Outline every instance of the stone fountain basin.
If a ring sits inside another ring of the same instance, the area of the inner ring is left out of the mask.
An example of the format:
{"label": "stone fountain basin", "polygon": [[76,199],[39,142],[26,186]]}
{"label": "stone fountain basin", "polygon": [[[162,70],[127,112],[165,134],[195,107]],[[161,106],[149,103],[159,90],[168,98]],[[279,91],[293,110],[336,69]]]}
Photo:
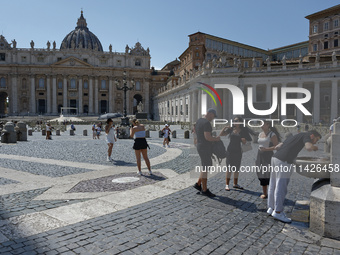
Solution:
{"label": "stone fountain basin", "polygon": [[297,157],[295,161],[296,167],[296,172],[303,176],[311,178],[330,178],[329,164],[331,163],[330,158],[324,157],[316,157],[300,156],[302,157]]}

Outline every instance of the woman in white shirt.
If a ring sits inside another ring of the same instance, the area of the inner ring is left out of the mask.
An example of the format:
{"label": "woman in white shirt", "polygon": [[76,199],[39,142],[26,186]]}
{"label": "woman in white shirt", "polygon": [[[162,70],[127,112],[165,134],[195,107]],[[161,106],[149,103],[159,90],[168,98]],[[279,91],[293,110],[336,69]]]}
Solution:
{"label": "woman in white shirt", "polygon": [[258,141],[259,146],[256,164],[258,167],[257,175],[261,185],[263,189],[263,193],[260,197],[264,199],[268,197],[268,192],[267,194],[268,187],[270,180],[270,171],[269,167],[271,163],[271,159],[274,153],[273,152],[280,141],[280,136],[276,128],[271,125],[271,122],[265,120],[263,126],[261,127],[263,131],[259,134]]}
{"label": "woman in white shirt", "polygon": [[112,156],[111,158],[113,146],[114,144],[117,140],[115,132],[115,130],[112,119],[109,118],[105,127],[106,139],[106,141],[108,145],[108,152],[107,161],[113,161]]}

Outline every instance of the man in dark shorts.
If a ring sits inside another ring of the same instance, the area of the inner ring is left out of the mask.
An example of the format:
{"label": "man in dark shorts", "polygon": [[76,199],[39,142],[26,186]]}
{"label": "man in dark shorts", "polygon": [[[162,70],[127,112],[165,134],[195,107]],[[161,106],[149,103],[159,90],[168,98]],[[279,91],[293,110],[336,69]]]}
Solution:
{"label": "man in dark shorts", "polygon": [[286,194],[287,194],[287,187],[289,183],[291,174],[292,174],[293,163],[300,151],[304,148],[310,151],[314,151],[318,150],[318,147],[314,145],[317,141],[321,139],[321,135],[315,130],[310,130],[312,131],[300,133],[287,139],[282,145],[282,143],[277,146],[278,150],[273,156],[271,162],[272,169],[270,177],[270,182],[268,194],[268,208],[267,213],[274,217],[276,219],[286,223],[290,223],[291,219],[286,217],[283,211],[283,206]]}
{"label": "man in dark shorts", "polygon": [[220,140],[220,136],[216,137],[212,137],[212,127],[210,122],[217,116],[216,110],[212,109],[208,109],[207,113],[205,118],[201,118],[196,122],[195,131],[197,135],[197,150],[201,160],[202,167],[198,181],[195,183],[194,187],[198,190],[204,195],[210,197],[214,197],[216,196],[207,189],[207,175],[208,167],[212,166],[212,142]]}

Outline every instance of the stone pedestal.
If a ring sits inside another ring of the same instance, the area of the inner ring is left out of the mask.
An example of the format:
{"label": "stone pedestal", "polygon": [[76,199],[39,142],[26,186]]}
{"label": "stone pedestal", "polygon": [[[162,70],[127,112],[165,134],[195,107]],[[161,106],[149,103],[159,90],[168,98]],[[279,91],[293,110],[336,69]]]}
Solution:
{"label": "stone pedestal", "polygon": [[329,179],[324,179],[313,184],[312,191],[310,198],[310,230],[313,232],[326,237],[335,239],[340,240],[340,188],[332,187],[330,183]]}
{"label": "stone pedestal", "polygon": [[172,138],[176,138],[177,137],[177,133],[175,129],[173,132],[172,130]]}
{"label": "stone pedestal", "polygon": [[27,141],[27,130],[26,123],[20,121],[20,122],[17,123],[16,127],[17,137],[17,141]]}
{"label": "stone pedestal", "polygon": [[3,128],[3,130],[1,132],[1,142],[4,143],[16,143],[17,141],[17,135],[14,129],[14,123],[10,122],[7,122]]}
{"label": "stone pedestal", "polygon": [[329,165],[330,175],[330,179],[321,179],[313,185],[310,200],[310,230],[322,236],[335,239],[340,240],[340,174],[339,170],[340,162],[340,123],[334,123],[334,132],[331,136],[330,149],[331,158],[330,159],[331,165]]}

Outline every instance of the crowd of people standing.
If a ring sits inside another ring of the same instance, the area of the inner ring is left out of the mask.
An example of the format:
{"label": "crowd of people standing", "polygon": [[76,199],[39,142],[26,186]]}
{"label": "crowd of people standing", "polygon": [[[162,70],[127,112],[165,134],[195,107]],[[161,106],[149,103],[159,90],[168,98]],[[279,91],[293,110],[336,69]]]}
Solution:
{"label": "crowd of people standing", "polygon": [[[315,145],[321,138],[321,134],[314,130],[299,133],[286,139],[284,142],[281,142],[280,134],[271,122],[263,121],[262,130],[258,136],[258,147],[257,158],[254,163],[257,167],[257,174],[263,193],[260,197],[264,199],[268,198],[267,204],[268,208],[267,213],[276,219],[286,223],[290,223],[291,219],[287,217],[283,211],[285,197],[287,193],[287,189],[292,172],[294,160],[304,147],[307,151],[315,151],[319,149]],[[227,149],[227,156],[226,163],[228,171],[226,173],[226,183],[225,190],[230,191],[230,182],[233,171],[234,177],[233,189],[245,189],[238,184],[240,168],[243,152],[242,148],[247,142],[252,140],[250,136],[255,134],[251,129],[242,124],[244,120],[240,117],[233,118],[234,125],[224,127],[218,136],[213,136],[211,122],[218,115],[214,109],[209,109],[205,117],[198,120],[195,125],[196,143],[198,153],[201,160],[202,170],[198,179],[194,186],[201,194],[210,197],[216,197],[207,187],[207,169],[212,166],[212,158],[214,142],[220,141],[223,136],[228,136],[230,140]],[[231,171],[228,169],[235,169]]]}

